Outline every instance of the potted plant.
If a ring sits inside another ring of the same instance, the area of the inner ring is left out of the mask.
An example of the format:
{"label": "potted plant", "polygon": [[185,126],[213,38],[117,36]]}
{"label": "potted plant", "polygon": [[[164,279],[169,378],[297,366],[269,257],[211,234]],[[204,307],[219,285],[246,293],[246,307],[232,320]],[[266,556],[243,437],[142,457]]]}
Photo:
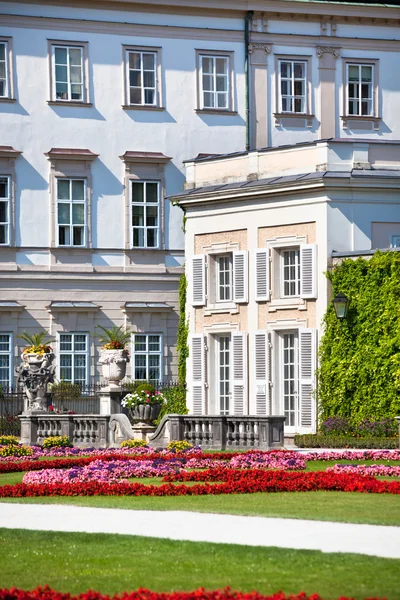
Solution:
{"label": "potted plant", "polygon": [[121,404],[123,407],[127,408],[133,421],[151,422],[157,419],[160,413],[162,407],[166,400],[162,393],[155,391],[154,385],[148,384],[143,384],[138,386],[134,392],[128,394],[122,399]]}
{"label": "potted plant", "polygon": [[103,331],[97,336],[101,344],[100,357],[99,363],[102,365],[102,372],[103,376],[108,382],[109,386],[118,387],[121,380],[125,377],[126,371],[126,365],[129,360],[129,353],[126,346],[130,339],[131,335],[131,330],[123,330],[123,326],[118,327],[114,325],[110,330],[99,325],[98,327]]}
{"label": "potted plant", "polygon": [[18,337],[22,339],[26,342],[27,346],[23,349],[21,357],[23,361],[32,364],[40,365],[44,362],[50,362],[54,357],[53,351],[48,341],[45,343],[45,339],[48,335],[48,331],[44,330],[43,331],[33,334],[23,331]]}

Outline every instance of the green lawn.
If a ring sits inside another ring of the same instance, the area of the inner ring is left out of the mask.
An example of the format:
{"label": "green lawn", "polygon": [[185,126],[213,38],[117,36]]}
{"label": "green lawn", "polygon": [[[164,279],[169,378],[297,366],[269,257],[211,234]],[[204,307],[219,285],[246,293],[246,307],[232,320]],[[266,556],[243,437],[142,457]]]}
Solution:
{"label": "green lawn", "polygon": [[255,590],[265,594],[282,590],[287,593],[318,593],[325,599],[338,599],[342,594],[358,599],[374,596],[394,600],[398,600],[400,561],[352,554],[325,554],[317,551],[295,550],[201,543],[101,534],[62,533],[0,529],[0,544],[2,557],[0,568],[2,587],[17,586],[26,590],[45,583],[60,591],[78,593],[93,589],[108,595],[144,587],[157,591],[189,590],[201,587],[212,589],[228,586],[243,591]]}

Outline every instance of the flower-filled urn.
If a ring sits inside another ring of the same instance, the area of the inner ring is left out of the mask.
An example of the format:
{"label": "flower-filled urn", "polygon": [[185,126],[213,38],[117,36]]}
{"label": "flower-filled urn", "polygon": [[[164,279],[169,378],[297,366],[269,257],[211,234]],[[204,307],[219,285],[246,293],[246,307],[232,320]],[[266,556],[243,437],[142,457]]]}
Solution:
{"label": "flower-filled urn", "polygon": [[100,352],[100,356],[99,363],[102,367],[102,374],[107,383],[110,388],[120,388],[120,382],[124,379],[126,373],[126,365],[130,360],[128,350],[125,348],[131,336],[131,332],[127,330],[123,330],[122,326],[118,327],[114,326],[110,329],[99,326],[103,333],[98,335],[99,340],[102,344]]}

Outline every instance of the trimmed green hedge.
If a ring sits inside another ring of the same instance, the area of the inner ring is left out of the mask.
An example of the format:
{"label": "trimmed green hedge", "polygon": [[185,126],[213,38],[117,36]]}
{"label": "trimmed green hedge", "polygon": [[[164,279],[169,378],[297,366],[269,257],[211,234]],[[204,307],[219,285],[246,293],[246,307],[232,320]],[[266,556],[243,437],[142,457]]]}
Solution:
{"label": "trimmed green hedge", "polygon": [[399,448],[399,438],[380,438],[376,437],[362,438],[331,436],[325,436],[317,434],[296,434],[294,437],[294,444],[300,448],[346,448],[369,449],[395,449]]}
{"label": "trimmed green hedge", "polygon": [[318,402],[321,421],[333,416],[349,417],[355,425],[366,419],[375,421],[400,415],[400,252],[377,252],[369,259],[345,260],[326,274],[332,285],[332,298],[342,291],[350,300],[348,315],[342,324],[336,317],[331,302],[324,318],[324,334],[320,345],[318,379]]}

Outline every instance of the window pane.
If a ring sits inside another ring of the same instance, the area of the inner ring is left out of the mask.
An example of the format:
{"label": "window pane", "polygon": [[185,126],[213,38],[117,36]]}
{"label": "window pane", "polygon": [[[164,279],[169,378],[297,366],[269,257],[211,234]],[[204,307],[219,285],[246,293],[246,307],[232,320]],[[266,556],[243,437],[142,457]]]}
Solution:
{"label": "window pane", "polygon": [[358,81],[359,77],[359,67],[356,65],[349,65],[348,68],[348,75],[349,81]]}
{"label": "window pane", "polygon": [[[146,211],[146,225],[148,226],[152,226],[156,227],[157,226],[158,216],[158,207],[156,206],[147,206]],[[143,207],[133,207],[141,209]]]}
{"label": "window pane", "polygon": [[68,77],[67,66],[61,66],[57,65],[56,68],[56,81],[59,82],[66,82],[68,81]]}
{"label": "window pane", "polygon": [[227,97],[226,93],[218,93],[217,96],[217,104],[218,108],[227,108]]}
{"label": "window pane", "polygon": [[295,81],[294,84],[294,93],[297,97],[298,96],[304,95],[304,81]]}
{"label": "window pane", "polygon": [[78,204],[78,203],[72,205],[72,223],[76,225],[83,225],[85,221],[85,215],[84,204]]}
{"label": "window pane", "polygon": [[0,43],[0,60],[5,60],[5,45],[4,43]]}
{"label": "window pane", "polygon": [[160,336],[156,335],[149,335],[149,351],[158,352],[160,351]]}
{"label": "window pane", "polygon": [[149,72],[144,72],[143,79],[144,83],[144,87],[155,87],[155,73],[150,71],[151,72],[147,71]]}
{"label": "window pane", "polygon": [[131,88],[130,91],[130,103],[133,104],[140,104],[142,103],[141,96],[141,89],[139,88]]}
{"label": "window pane", "polygon": [[6,202],[2,201],[1,203],[0,201],[0,223],[7,223],[8,221],[8,202]]}
{"label": "window pane", "polygon": [[202,57],[202,69],[203,73],[207,73],[209,74],[213,73],[213,61],[211,57]]}
{"label": "window pane", "polygon": [[75,83],[80,84],[82,83],[82,71],[80,67],[71,67],[70,72],[70,77],[71,83]]}
{"label": "window pane", "polygon": [[84,200],[85,187],[84,182],[83,180],[73,180],[72,183],[72,200]]}
{"label": "window pane", "polygon": [[144,103],[146,104],[153,105],[155,100],[155,94],[154,90],[150,90],[146,89],[145,91],[144,89]]}
{"label": "window pane", "polygon": [[143,69],[146,70],[154,70],[155,64],[155,58],[154,54],[143,53]]}
{"label": "window pane", "polygon": [[0,337],[0,352],[9,352],[10,348],[10,336],[7,334],[1,334]]}
{"label": "window pane", "polygon": [[74,347],[75,351],[86,351],[86,344],[87,336],[83,334],[75,334],[74,337]]}
{"label": "window pane", "polygon": [[3,81],[6,77],[6,63],[4,62],[0,62],[0,77]]}
{"label": "window pane", "polygon": [[62,203],[58,203],[58,224],[70,224],[70,204]]}
{"label": "window pane", "polygon": [[72,335],[68,334],[60,334],[60,350],[63,351],[71,351],[72,349]]}
{"label": "window pane", "polygon": [[147,183],[146,186],[146,202],[149,203],[157,203],[158,201],[158,184],[156,183]]}
{"label": "window pane", "polygon": [[227,72],[227,66],[228,62],[226,58],[216,58],[216,73],[219,74],[226,74]]}
{"label": "window pane", "polygon": [[66,65],[67,63],[67,49],[65,48],[55,48],[55,62],[58,66],[59,64]]}
{"label": "window pane", "polygon": [[59,245],[70,245],[70,227],[61,226],[60,228],[59,226]]}
{"label": "window pane", "polygon": [[372,67],[370,66],[362,66],[361,70],[362,74],[362,81],[365,82],[372,82]]}
{"label": "window pane", "polygon": [[70,199],[70,180],[57,179],[57,198],[61,200],[68,199]]}
{"label": "window pane", "polygon": [[209,92],[204,92],[203,97],[203,103],[205,108],[214,108],[214,94]]}
{"label": "window pane", "polygon": [[140,202],[144,202],[144,183],[135,182],[131,182],[132,198],[132,202],[136,203]]}
{"label": "window pane", "polygon": [[288,78],[286,77],[291,77],[291,63],[281,62],[281,77]]}
{"label": "window pane", "polygon": [[60,358],[60,379],[62,380],[71,382],[72,380],[72,356],[70,355],[62,355],[61,353]]}
{"label": "window pane", "polygon": [[136,335],[135,338],[135,352],[140,351],[146,351],[146,336],[144,335]]}
{"label": "window pane", "polygon": [[86,355],[82,354],[80,355],[75,355],[74,358],[74,381],[77,382],[85,383],[86,379]]}
{"label": "window pane", "polygon": [[133,230],[133,246],[138,247],[144,247],[144,230],[135,228]]}
{"label": "window pane", "polygon": [[4,97],[6,93],[5,81],[1,81],[0,79],[0,97]]}
{"label": "window pane", "polygon": [[362,84],[361,87],[361,95],[362,99],[366,99],[370,98],[371,94],[371,88],[370,84]]}
{"label": "window pane", "polygon": [[152,247],[156,247],[157,245],[157,230],[155,229],[148,229],[147,232],[147,247],[151,248]]}
{"label": "window pane", "polygon": [[0,244],[6,244],[8,243],[7,234],[7,225],[0,225]]}
{"label": "window pane", "polygon": [[305,67],[304,63],[294,63],[294,77],[297,78],[304,78]]}
{"label": "window pane", "polygon": [[84,243],[84,228],[82,227],[76,227],[76,225],[73,229],[73,245],[76,246],[82,246]]}
{"label": "window pane", "polygon": [[135,87],[139,87],[142,85],[142,81],[141,72],[139,71],[130,71],[129,76],[130,86]]}
{"label": "window pane", "polygon": [[206,91],[213,91],[213,78],[211,75],[207,75],[203,74],[203,90]]}
{"label": "window pane", "polygon": [[228,83],[227,77],[223,76],[217,76],[216,79],[216,90],[226,92],[227,90],[227,81]]}
{"label": "window pane", "polygon": [[294,102],[294,112],[296,113],[300,113],[304,112],[303,105],[303,100],[301,99],[295,99]]}
{"label": "window pane", "polygon": [[56,86],[56,98],[59,99],[64,99],[62,100],[68,99],[68,84],[66,83],[57,83]]}
{"label": "window pane", "polygon": [[75,66],[79,65],[79,67],[81,66],[81,62],[82,50],[79,48],[70,48],[69,53],[70,63],[71,67],[71,71],[72,71],[72,67]]}
{"label": "window pane", "polygon": [[139,206],[133,205],[132,208],[132,225],[135,226],[144,226],[144,206]]}
{"label": "window pane", "polygon": [[140,71],[141,65],[141,57],[140,53],[132,52],[133,53],[129,53],[129,68],[132,69],[139,69]]}

